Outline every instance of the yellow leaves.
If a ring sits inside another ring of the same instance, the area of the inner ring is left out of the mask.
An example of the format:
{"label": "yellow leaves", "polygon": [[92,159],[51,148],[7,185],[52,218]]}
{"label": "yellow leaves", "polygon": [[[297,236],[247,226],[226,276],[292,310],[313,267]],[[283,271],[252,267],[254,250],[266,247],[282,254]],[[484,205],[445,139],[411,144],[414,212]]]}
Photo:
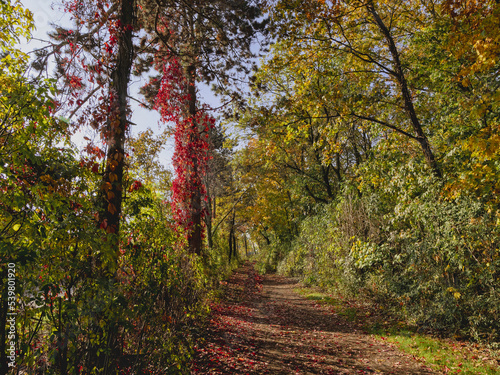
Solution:
{"label": "yellow leaves", "polygon": [[453,294],[454,298],[458,300],[459,299],[461,298],[461,293],[459,291],[452,287],[449,287],[447,290],[448,292]]}
{"label": "yellow leaves", "polygon": [[469,78],[467,77],[465,77],[462,81],[462,85],[465,87],[469,87],[471,83]]}
{"label": "yellow leaves", "polygon": [[486,68],[490,68],[495,64],[497,57],[495,52],[496,48],[495,44],[492,38],[487,38],[483,40],[477,40],[474,44],[474,48],[478,56],[478,64],[482,64]]}
{"label": "yellow leaves", "polygon": [[[471,151],[473,158],[481,162],[492,160],[500,157],[500,134],[488,134],[491,132],[488,130],[484,130],[476,136],[469,139],[465,142],[463,146],[465,150]],[[476,167],[482,168],[486,167],[481,164],[476,164]]]}
{"label": "yellow leaves", "polygon": [[500,35],[498,32],[498,25],[500,22],[500,8],[495,4],[490,1],[477,2],[461,0],[456,0],[456,9],[448,8],[447,10],[452,16],[454,28],[454,33],[450,47],[454,50],[455,55],[460,58],[465,58],[470,61],[463,68],[460,74],[464,76],[487,70],[492,68],[498,63],[500,54]]}
{"label": "yellow leaves", "polygon": [[31,31],[34,27],[32,14],[28,9],[24,9],[20,1],[16,1],[12,4],[9,2],[0,2],[0,46],[4,55],[0,61],[0,69],[12,73],[23,73],[19,70],[27,61],[27,55],[23,53],[18,49],[13,47],[19,42],[21,36],[29,39]]}
{"label": "yellow leaves", "polygon": [[50,175],[42,175],[41,177],[40,175],[40,180],[45,183],[48,184],[52,184],[54,181]]}

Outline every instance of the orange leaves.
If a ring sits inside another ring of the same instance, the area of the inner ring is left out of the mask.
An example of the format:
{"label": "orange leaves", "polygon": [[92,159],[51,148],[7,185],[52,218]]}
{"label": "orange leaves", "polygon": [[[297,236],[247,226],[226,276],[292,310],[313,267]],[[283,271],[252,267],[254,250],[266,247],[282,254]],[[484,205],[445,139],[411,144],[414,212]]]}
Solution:
{"label": "orange leaves", "polygon": [[[117,152],[113,155],[113,159],[115,160],[111,162],[113,163],[115,162],[114,161],[121,162],[122,161],[124,156],[123,153],[119,152]],[[116,163],[113,165],[117,165],[119,163]]]}
{"label": "orange leaves", "polygon": [[498,32],[498,25],[500,21],[500,8],[497,2],[490,0],[447,0],[443,5],[443,9],[450,15],[453,21],[454,32],[450,42],[450,48],[457,57],[464,58],[469,61],[469,65],[465,63],[459,75],[465,76],[493,68],[499,62],[500,50],[500,35]]}
{"label": "orange leaves", "polygon": [[109,212],[113,215],[115,214],[117,210],[116,211],[116,207],[113,204],[109,203],[107,207],[108,212]]}
{"label": "orange leaves", "polygon": [[[57,193],[63,195],[69,195],[71,191],[71,182],[63,178],[55,179],[50,175],[47,174],[40,177],[39,179],[47,186],[50,193]],[[25,186],[29,186],[31,184],[24,179],[22,181]]]}
{"label": "orange leaves", "polygon": [[109,163],[110,170],[113,171],[115,170],[118,165],[118,162],[115,160],[111,160]]}

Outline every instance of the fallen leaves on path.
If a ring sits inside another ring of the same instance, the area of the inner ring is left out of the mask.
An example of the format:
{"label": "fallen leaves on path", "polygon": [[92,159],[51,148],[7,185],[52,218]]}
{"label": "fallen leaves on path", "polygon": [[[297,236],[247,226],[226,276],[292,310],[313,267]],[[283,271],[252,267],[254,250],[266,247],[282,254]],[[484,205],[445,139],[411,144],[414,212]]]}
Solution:
{"label": "fallen leaves on path", "polygon": [[237,270],[225,286],[225,297],[222,302],[212,307],[212,314],[206,330],[205,340],[197,347],[191,370],[192,374],[432,374],[433,372],[419,361],[396,350],[391,344],[375,340],[344,317],[337,315],[330,306],[305,299],[293,290],[300,286],[294,280],[276,275],[259,276],[249,262]]}

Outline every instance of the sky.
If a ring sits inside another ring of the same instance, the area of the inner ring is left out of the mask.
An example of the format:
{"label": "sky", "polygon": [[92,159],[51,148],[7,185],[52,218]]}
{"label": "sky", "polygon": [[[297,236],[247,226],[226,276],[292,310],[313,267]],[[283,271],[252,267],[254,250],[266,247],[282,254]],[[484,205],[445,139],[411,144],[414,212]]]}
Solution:
{"label": "sky", "polygon": [[[21,44],[21,47],[26,53],[43,45],[40,40],[48,40],[47,33],[52,29],[51,24],[64,24],[68,17],[63,12],[52,6],[53,0],[21,0],[22,4],[33,13],[36,29],[32,34],[33,39],[28,43]],[[135,102],[131,102],[132,115],[131,122],[136,124],[132,129],[132,135],[136,135],[141,131],[151,128],[154,132],[158,134],[162,132],[164,128],[159,125],[160,116],[156,112],[147,110],[138,106]],[[173,171],[171,160],[173,155],[174,143],[172,138],[167,143],[163,151],[160,156],[161,161],[169,170]],[[219,105],[219,101],[214,96],[207,87],[202,87],[200,91],[203,101],[215,107]],[[85,142],[82,137],[87,136],[91,138],[90,129],[72,136],[72,141],[79,147],[83,146]],[[136,77],[136,81],[131,83],[131,94],[141,86]]]}

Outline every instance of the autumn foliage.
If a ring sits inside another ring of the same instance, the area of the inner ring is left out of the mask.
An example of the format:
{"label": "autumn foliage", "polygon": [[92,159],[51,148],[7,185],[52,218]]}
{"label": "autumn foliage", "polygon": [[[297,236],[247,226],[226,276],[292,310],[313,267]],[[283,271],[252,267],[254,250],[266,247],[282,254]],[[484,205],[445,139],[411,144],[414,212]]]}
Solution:
{"label": "autumn foliage", "polygon": [[[180,227],[187,233],[188,237],[192,235],[195,225],[201,226],[200,219],[207,213],[201,206],[201,199],[206,200],[206,189],[202,182],[206,173],[209,150],[208,135],[214,124],[215,120],[202,110],[197,111],[196,116],[191,116],[187,111],[191,100],[187,88],[188,83],[184,71],[177,60],[173,58],[163,65],[163,74],[160,87],[155,104],[161,115],[164,123],[174,123],[175,151],[173,161],[176,177],[172,184],[172,205],[174,218]],[[198,221],[194,218],[198,214]]]}
{"label": "autumn foliage", "polygon": [[493,1],[441,1],[435,2],[374,0],[370,1],[300,2],[278,1],[269,9],[272,21],[271,28],[277,40],[254,79],[254,106],[238,113],[240,124],[252,134],[246,148],[240,152],[241,181],[253,197],[241,213],[262,248],[262,267],[301,277],[306,283],[373,296],[397,307],[402,318],[416,323],[419,328],[499,344],[499,266],[499,150],[498,39],[498,3]]}
{"label": "autumn foliage", "polygon": [[[0,375],[7,374],[6,338],[11,329],[16,331],[17,372],[53,374],[157,374],[186,372],[195,341],[200,335],[199,321],[208,313],[213,285],[244,256],[258,255],[260,271],[272,270],[300,277],[305,283],[373,297],[418,329],[496,345],[500,342],[500,251],[500,175],[499,6],[497,1],[438,0],[434,1],[273,1],[266,8],[257,0],[178,1],[174,0],[65,0],[60,10],[70,17],[68,25],[55,25],[48,42],[30,56],[18,50],[17,41],[32,34],[34,16],[17,1],[0,1],[0,294]],[[162,134],[140,128],[142,119],[131,121],[136,101],[161,115]],[[7,265],[16,263],[16,323],[13,329],[8,323]],[[213,84],[224,106],[222,116],[203,104],[200,83]],[[160,156],[170,133],[176,142],[171,173]],[[257,49],[273,41],[265,58],[256,65]],[[84,131],[82,145],[74,146],[76,131]],[[150,82],[137,93],[132,82]]]}

